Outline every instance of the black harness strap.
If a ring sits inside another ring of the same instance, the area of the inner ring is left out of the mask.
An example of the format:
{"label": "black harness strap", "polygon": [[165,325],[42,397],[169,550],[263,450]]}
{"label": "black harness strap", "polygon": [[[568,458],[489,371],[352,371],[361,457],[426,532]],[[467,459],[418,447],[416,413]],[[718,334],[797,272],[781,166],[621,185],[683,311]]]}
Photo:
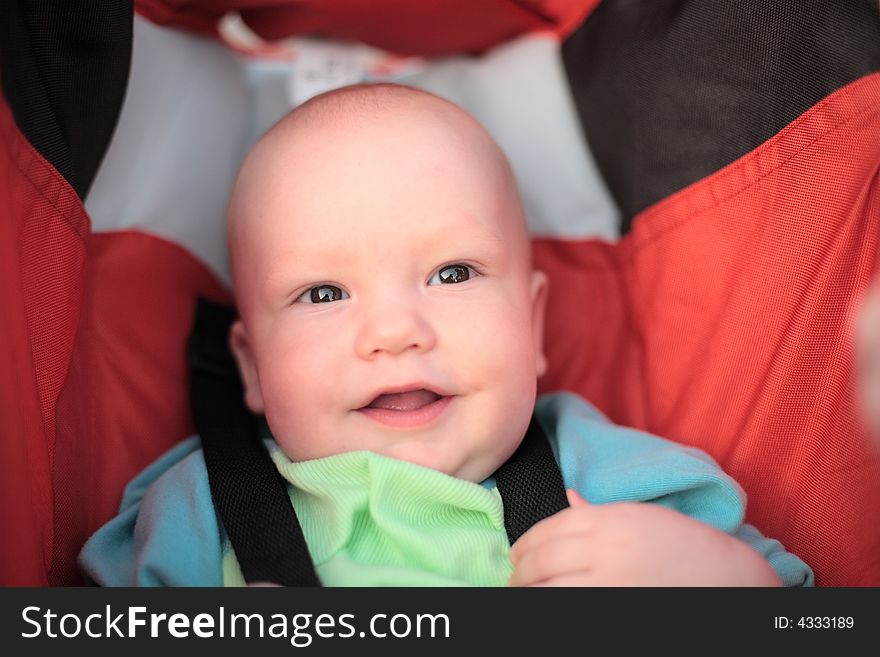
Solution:
{"label": "black harness strap", "polygon": [[259,438],[257,418],[244,407],[242,385],[227,344],[229,329],[236,316],[232,310],[199,298],[194,329],[190,341],[190,356],[192,367],[191,399],[196,426],[201,438],[213,501],[247,582],[271,582],[289,586],[320,586],[296,513],[290,501],[285,482],[278,472]]}
{"label": "black harness strap", "polygon": [[569,507],[560,470],[548,440],[537,420],[533,416],[524,439],[517,450],[495,473],[496,485],[502,497],[506,529],[511,546],[532,526],[541,520]]}
{"label": "black harness strap", "polygon": [[[320,586],[296,513],[290,502],[286,485],[260,440],[256,417],[244,407],[242,385],[227,343],[230,327],[235,318],[234,310],[199,298],[194,327],[190,342],[190,357],[192,368],[192,407],[202,444],[213,502],[228,536],[247,582],[272,582],[288,586]],[[560,470],[544,432],[533,417],[522,443],[514,454],[495,474],[496,484],[503,501],[506,531],[512,544],[532,525],[568,506]]]}

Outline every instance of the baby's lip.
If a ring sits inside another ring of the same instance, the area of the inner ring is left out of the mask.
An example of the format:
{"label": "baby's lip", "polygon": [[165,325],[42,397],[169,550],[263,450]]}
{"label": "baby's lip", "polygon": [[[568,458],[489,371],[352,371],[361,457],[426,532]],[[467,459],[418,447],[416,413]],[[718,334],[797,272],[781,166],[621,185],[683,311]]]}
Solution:
{"label": "baby's lip", "polygon": [[371,392],[355,410],[359,410],[369,406],[376,400],[383,395],[387,395],[410,392],[421,390],[426,390],[435,394],[441,398],[451,396],[451,393],[440,387],[433,384],[422,382],[412,383],[387,387]]}

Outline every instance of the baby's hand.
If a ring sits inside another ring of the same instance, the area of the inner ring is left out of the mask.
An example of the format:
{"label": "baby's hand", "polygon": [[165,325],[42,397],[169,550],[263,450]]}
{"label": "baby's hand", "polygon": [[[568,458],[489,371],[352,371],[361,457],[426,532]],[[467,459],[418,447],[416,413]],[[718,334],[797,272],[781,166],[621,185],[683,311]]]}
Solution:
{"label": "baby's hand", "polygon": [[859,393],[862,414],[869,433],[873,439],[875,448],[880,450],[880,277],[863,298],[858,324],[857,339],[859,386]]}
{"label": "baby's hand", "polygon": [[514,569],[510,586],[778,586],[780,582],[774,570],[759,553],[746,544],[712,527],[673,510],[649,503],[617,503],[595,506],[588,503],[576,491],[568,490],[570,507],[536,524],[515,543],[510,554]]}

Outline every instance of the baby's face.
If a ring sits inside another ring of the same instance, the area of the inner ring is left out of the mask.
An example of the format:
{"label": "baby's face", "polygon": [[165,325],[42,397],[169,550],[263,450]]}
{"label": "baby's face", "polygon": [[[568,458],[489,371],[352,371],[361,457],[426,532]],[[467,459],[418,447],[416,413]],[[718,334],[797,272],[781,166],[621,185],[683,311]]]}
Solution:
{"label": "baby's face", "polygon": [[279,444],[292,460],[303,460],[366,449],[477,482],[494,472],[517,447],[528,425],[536,396],[536,379],[544,368],[541,346],[545,284],[543,274],[531,271],[520,203],[509,170],[489,140],[467,116],[432,99],[418,99],[395,113],[359,125],[319,120],[264,140],[244,169],[230,212],[240,213],[233,230],[236,292],[244,322],[235,326],[231,341],[244,377],[248,405],[256,412],[263,412]]}

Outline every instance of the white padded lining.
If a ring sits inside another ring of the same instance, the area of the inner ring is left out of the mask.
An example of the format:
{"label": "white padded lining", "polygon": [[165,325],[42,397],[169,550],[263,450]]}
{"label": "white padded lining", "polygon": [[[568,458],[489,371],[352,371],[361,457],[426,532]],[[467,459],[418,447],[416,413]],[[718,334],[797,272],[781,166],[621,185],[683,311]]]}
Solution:
{"label": "white padded lining", "polygon": [[85,203],[95,232],[138,228],[173,240],[191,251],[228,283],[229,279],[224,223],[225,207],[239,165],[249,145],[253,110],[246,74],[237,57],[219,43],[156,26],[136,16],[131,71],[126,97],[113,139]]}

